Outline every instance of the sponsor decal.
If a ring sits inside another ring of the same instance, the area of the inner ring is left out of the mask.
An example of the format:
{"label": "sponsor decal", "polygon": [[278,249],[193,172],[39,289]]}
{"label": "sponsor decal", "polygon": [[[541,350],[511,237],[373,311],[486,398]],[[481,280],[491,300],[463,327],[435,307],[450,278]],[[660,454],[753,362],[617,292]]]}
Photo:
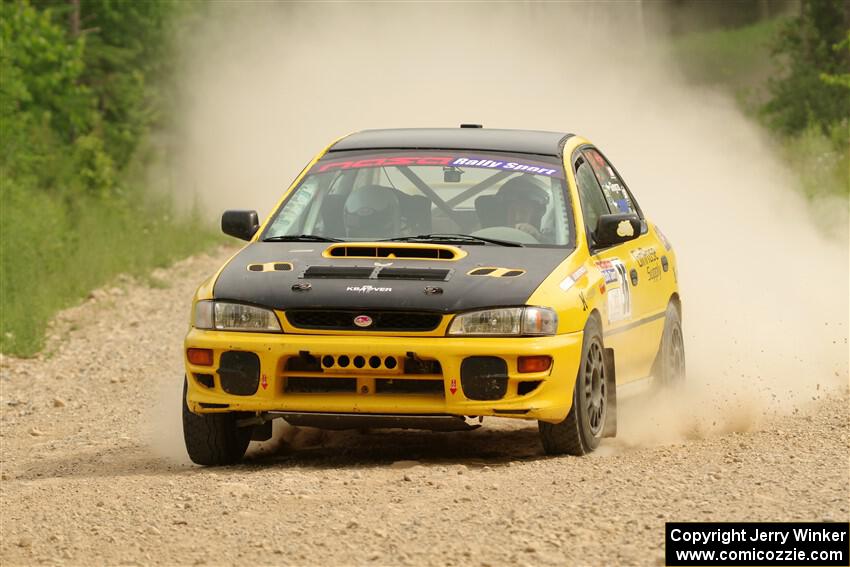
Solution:
{"label": "sponsor decal", "polygon": [[387,293],[392,291],[392,287],[378,287],[370,285],[364,285],[362,286],[347,286],[345,291],[348,292],[368,294],[371,293]]}
{"label": "sponsor decal", "polygon": [[312,168],[311,173],[323,173],[329,171],[354,169],[374,167],[404,166],[423,165],[437,165],[446,166],[454,159],[450,156],[381,156],[383,157],[370,158],[358,160],[324,161],[319,162]]}
{"label": "sponsor decal", "polygon": [[450,165],[456,167],[471,167],[496,169],[528,173],[553,177],[560,177],[558,174],[558,169],[552,167],[547,164],[522,163],[474,157],[460,157],[453,160]]}
{"label": "sponsor decal", "polygon": [[631,223],[627,220],[622,220],[618,225],[616,232],[618,236],[623,237],[629,237],[634,235],[634,229]]}
{"label": "sponsor decal", "polygon": [[614,207],[621,213],[631,213],[635,212],[629,196],[618,177],[610,166],[601,155],[594,149],[586,149],[584,152],[599,182],[607,201],[612,207],[612,213]]}
{"label": "sponsor decal", "polygon": [[602,274],[605,281],[604,286],[600,288],[600,292],[605,293],[607,297],[607,317],[610,324],[627,318],[631,316],[630,286],[625,265],[619,258],[613,258],[609,260],[603,260],[596,263]]}
{"label": "sponsor decal", "polygon": [[658,261],[657,253],[654,247],[648,248],[639,248],[631,251],[632,256],[638,264],[639,267],[644,267],[650,263]]}
{"label": "sponsor decal", "polygon": [[371,326],[373,322],[372,318],[367,315],[359,315],[354,318],[353,322],[357,326],[363,328]]}
{"label": "sponsor decal", "polygon": [[450,386],[449,389],[452,395],[454,395],[457,391],[458,390],[457,385],[457,380],[453,377],[450,382]]}
{"label": "sponsor decal", "polygon": [[618,273],[614,264],[612,260],[603,260],[596,263],[602,274],[606,284],[616,283],[618,280]]}
{"label": "sponsor decal", "polygon": [[649,281],[660,281],[661,275],[661,269],[659,259],[655,247],[651,247],[649,248],[640,248],[631,251],[631,254],[637,263],[639,267],[646,269],[646,273]]}
{"label": "sponsor decal", "polygon": [[586,274],[587,270],[583,265],[567,277],[561,282],[559,287],[564,291],[567,291],[574,286],[577,281]]}
{"label": "sponsor decal", "polygon": [[311,174],[354,169],[399,166],[432,166],[455,167],[470,167],[521,172],[551,177],[563,178],[563,172],[558,168],[546,163],[525,161],[520,162],[473,156],[443,155],[439,156],[429,155],[403,155],[401,156],[388,156],[372,157],[356,160],[323,160],[315,164],[310,170]]}
{"label": "sponsor decal", "polygon": [[263,389],[263,390],[267,389],[268,385],[268,383],[267,376],[264,374],[262,374],[261,381],[261,386]]}

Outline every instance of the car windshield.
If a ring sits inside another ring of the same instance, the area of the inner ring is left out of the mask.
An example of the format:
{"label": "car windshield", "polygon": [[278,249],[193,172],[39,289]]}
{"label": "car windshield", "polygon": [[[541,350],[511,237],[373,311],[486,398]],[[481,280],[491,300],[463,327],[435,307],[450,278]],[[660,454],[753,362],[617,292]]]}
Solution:
{"label": "car windshield", "polygon": [[278,210],[262,236],[262,240],[332,240],[355,241],[398,240],[458,241],[467,244],[492,244],[534,246],[569,246],[573,244],[572,213],[565,185],[563,168],[557,158],[489,152],[452,151],[397,151],[331,152],[314,164]]}

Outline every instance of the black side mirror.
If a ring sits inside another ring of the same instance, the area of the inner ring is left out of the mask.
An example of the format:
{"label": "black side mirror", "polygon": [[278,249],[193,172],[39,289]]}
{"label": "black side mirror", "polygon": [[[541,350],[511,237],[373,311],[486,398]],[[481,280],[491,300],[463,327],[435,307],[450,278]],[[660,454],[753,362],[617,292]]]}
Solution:
{"label": "black side mirror", "polygon": [[258,212],[251,210],[228,210],[223,213],[221,220],[221,229],[226,234],[244,240],[250,240],[257,231],[259,227]]}
{"label": "black side mirror", "polygon": [[596,248],[604,248],[612,246],[635,239],[640,235],[642,226],[640,218],[634,214],[608,214],[602,215],[598,218],[596,230],[592,233]]}

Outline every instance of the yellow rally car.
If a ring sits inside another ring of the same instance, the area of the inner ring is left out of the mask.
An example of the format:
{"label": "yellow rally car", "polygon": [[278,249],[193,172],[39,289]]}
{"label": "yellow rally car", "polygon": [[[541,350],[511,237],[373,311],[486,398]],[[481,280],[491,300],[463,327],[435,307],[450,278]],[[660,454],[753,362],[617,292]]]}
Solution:
{"label": "yellow rally car", "polygon": [[362,131],[337,140],[310,162],[263,225],[255,211],[226,211],[221,219],[223,232],[250,242],[197,290],[185,343],[186,376],[183,409],[184,437],[189,456],[196,464],[217,465],[240,461],[251,439],[269,439],[272,419],[281,417],[292,424],[336,429],[388,427],[457,430],[476,428],[484,415],[537,420],[546,453],[584,455],[616,431],[616,385],[649,377],[652,384],[669,384],[683,379],[685,367],[675,254],[660,230],[648,221],[615,168],[589,141],[571,134],[491,129],[465,124],[459,129],[402,129]]}

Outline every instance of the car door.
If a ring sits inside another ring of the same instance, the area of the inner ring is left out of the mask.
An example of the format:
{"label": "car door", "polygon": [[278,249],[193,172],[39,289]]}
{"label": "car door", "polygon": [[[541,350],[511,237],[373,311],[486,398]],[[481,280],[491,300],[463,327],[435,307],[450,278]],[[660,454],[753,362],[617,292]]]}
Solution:
{"label": "car door", "polygon": [[[611,165],[597,149],[585,146],[575,154],[573,162],[592,259],[602,274],[605,288],[602,317],[606,346],[614,348],[618,382],[626,382],[645,377],[649,374],[659,344],[663,323],[657,321],[658,301],[653,282],[661,276],[655,237],[650,231],[634,198]],[[636,239],[605,249],[594,248],[592,237],[598,216],[610,213],[629,213],[638,215],[642,220],[642,230]]]}

